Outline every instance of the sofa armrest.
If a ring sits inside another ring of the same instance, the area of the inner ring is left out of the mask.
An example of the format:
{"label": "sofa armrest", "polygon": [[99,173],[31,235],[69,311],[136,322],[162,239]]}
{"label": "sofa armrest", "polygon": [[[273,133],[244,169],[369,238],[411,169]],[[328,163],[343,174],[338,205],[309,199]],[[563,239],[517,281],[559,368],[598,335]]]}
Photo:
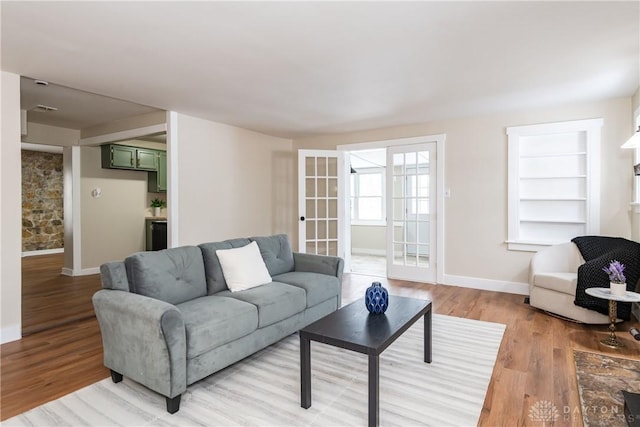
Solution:
{"label": "sofa armrest", "polygon": [[530,263],[530,274],[529,281],[530,285],[534,284],[536,274],[543,273],[577,273],[577,268],[585,262],[576,245],[571,242],[564,243],[553,245],[539,251],[532,256]]}
{"label": "sofa armrest", "polygon": [[343,259],[339,257],[320,255],[302,253],[294,252],[293,254],[295,271],[302,272],[313,272],[337,277],[340,283],[342,282],[344,263]]}
{"label": "sofa armrest", "polygon": [[174,305],[152,298],[124,291],[103,289],[95,293],[93,297],[94,309],[101,329],[104,353],[104,366],[132,379],[169,398],[173,398],[186,390],[186,337],[185,328],[181,313]]}

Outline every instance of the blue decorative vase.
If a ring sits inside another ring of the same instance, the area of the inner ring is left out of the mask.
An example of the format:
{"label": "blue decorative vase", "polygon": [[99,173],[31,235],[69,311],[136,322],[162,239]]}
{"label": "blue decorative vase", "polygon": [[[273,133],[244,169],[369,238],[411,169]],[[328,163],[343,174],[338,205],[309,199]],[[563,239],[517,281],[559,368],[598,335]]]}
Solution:
{"label": "blue decorative vase", "polygon": [[385,312],[388,308],[389,300],[388,291],[382,286],[380,282],[373,282],[371,286],[366,289],[365,296],[365,303],[366,307],[370,313],[375,314],[381,314]]}

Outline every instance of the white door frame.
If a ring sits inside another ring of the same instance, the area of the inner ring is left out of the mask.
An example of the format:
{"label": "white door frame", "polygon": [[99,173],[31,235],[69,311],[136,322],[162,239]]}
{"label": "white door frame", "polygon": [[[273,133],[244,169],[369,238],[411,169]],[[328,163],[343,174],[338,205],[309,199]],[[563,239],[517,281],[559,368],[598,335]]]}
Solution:
{"label": "white door frame", "polygon": [[[445,247],[444,239],[445,221],[445,148],[446,134],[437,134],[412,137],[339,145],[335,148],[339,151],[350,151],[365,150],[379,148],[385,148],[393,146],[427,143],[436,143],[437,157],[436,163],[437,167],[437,176],[436,201],[437,205],[436,216],[436,251],[437,261],[435,266],[436,272],[436,284],[444,283],[445,261],[444,255]],[[351,238],[351,222],[350,215],[346,215],[343,232],[343,236],[345,236],[345,242],[349,242]],[[348,169],[344,167],[345,180],[348,179]],[[341,197],[349,197],[348,192],[344,192]],[[345,269],[350,267],[345,261]]]}

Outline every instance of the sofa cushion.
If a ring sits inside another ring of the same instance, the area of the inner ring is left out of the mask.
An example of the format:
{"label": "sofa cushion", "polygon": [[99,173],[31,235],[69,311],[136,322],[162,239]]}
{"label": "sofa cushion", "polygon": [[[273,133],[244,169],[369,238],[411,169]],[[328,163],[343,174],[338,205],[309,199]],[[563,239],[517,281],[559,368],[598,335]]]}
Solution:
{"label": "sofa cushion", "polygon": [[270,275],[272,276],[292,271],[294,270],[294,266],[293,253],[286,233],[278,235],[262,237],[252,237],[249,239],[257,243]]}
{"label": "sofa cushion", "polygon": [[198,247],[190,246],[185,246],[153,252],[142,252],[131,255],[125,259],[128,281],[132,292],[161,300],[173,304],[178,304],[205,295],[207,291],[204,266],[201,251]]}
{"label": "sofa cushion", "polygon": [[539,273],[534,276],[534,285],[538,287],[544,288],[571,295],[575,295],[577,280],[577,273],[563,272],[548,272],[546,273]]}
{"label": "sofa cushion", "polygon": [[258,326],[258,312],[256,306],[236,299],[213,295],[199,298],[179,304],[177,308],[181,311],[186,331],[187,351],[187,358],[191,359],[220,346],[252,333]]}
{"label": "sofa cushion", "polygon": [[340,291],[340,285],[337,277],[317,273],[305,272],[291,272],[273,276],[272,280],[292,285],[305,289],[307,301],[307,307],[310,307],[337,296]]}
{"label": "sofa cushion", "polygon": [[235,292],[244,290],[268,283],[272,281],[256,242],[252,242],[244,247],[229,249],[218,249],[216,253],[222,269],[225,281],[230,291]]}
{"label": "sofa cushion", "polygon": [[216,254],[216,250],[221,249],[228,249],[246,246],[252,241],[246,238],[239,238],[237,239],[232,239],[220,242],[212,242],[199,245],[200,249],[201,249],[204,262],[207,287],[207,294],[211,295],[228,289],[220,264],[219,260]]}
{"label": "sofa cushion", "polygon": [[250,303],[256,306],[258,310],[258,327],[261,328],[275,323],[303,311],[306,307],[306,297],[304,289],[294,286],[277,282],[271,282],[271,283],[239,292],[223,291],[215,295],[235,298]]}

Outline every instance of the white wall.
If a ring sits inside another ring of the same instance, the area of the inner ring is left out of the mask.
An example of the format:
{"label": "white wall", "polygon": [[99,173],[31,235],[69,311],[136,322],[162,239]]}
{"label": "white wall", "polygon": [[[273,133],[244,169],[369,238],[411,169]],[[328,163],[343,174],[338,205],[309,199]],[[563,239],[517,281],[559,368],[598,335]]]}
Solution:
{"label": "white wall", "polygon": [[[231,238],[280,233],[291,234],[294,225],[295,203],[292,192],[293,170],[292,141],[262,134],[177,113],[177,137],[178,211],[173,226],[177,226],[178,245],[186,245]],[[171,199],[173,189],[169,187]]]}
{"label": "white wall", "polygon": [[383,255],[386,253],[386,226],[372,225],[351,225],[351,247],[352,253]]}
{"label": "white wall", "polygon": [[2,201],[0,209],[0,343],[21,339],[21,188],[20,95],[20,76],[15,74],[2,71],[0,81],[0,136],[0,199]]}
{"label": "white wall", "polygon": [[[81,225],[81,266],[85,273],[90,272],[105,262],[121,260],[135,252],[145,250],[145,216],[147,212],[147,172],[110,169],[102,169],[101,164],[101,152],[99,147],[81,147],[81,174],[80,181]],[[92,198],[91,193],[94,188],[99,188],[103,191],[100,198]]]}
{"label": "white wall", "polygon": [[60,146],[70,146],[77,145],[80,138],[80,130],[59,127],[30,122],[27,122],[27,135],[22,136],[22,142]]}
{"label": "white wall", "polygon": [[605,121],[602,129],[601,172],[602,197],[601,212],[601,234],[630,237],[631,223],[628,210],[631,192],[631,153],[619,149],[630,128],[631,97],[540,110],[497,114],[487,116],[430,122],[422,124],[300,139],[294,141],[294,149],[334,149],[337,145],[425,135],[446,134],[446,167],[445,187],[451,188],[451,198],[445,199],[445,274],[454,280],[487,279],[523,289],[519,284],[526,283],[531,252],[508,251],[505,242],[507,238],[507,146],[506,127],[513,126],[602,117]]}

